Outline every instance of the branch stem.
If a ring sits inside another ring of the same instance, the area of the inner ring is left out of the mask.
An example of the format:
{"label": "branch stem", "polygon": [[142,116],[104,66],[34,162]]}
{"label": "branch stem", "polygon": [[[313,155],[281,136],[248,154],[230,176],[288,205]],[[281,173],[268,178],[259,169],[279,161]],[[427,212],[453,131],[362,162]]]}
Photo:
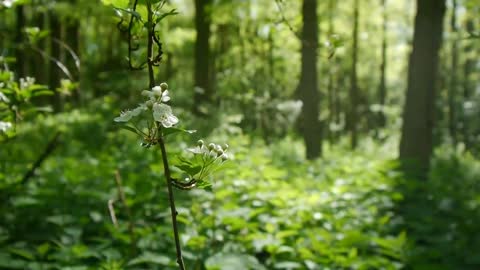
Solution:
{"label": "branch stem", "polygon": [[185,270],[179,236],[178,226],[177,221],[177,217],[178,213],[175,206],[174,194],[173,193],[172,180],[170,172],[165,144],[163,137],[161,136],[161,132],[160,132],[159,140],[158,138],[160,148],[162,153],[162,158],[164,167],[164,171],[167,184],[171,214],[172,223],[174,234],[176,249],[177,259],[177,263],[181,270]]}
{"label": "branch stem", "polygon": [[[161,150],[165,177],[168,191],[168,195],[171,213],[172,224],[173,230],[176,249],[177,264],[178,264],[180,270],[185,270],[185,266],[183,260],[178,227],[177,218],[178,213],[176,209],[174,196],[172,184],[172,179],[169,166],[167,153],[162,131],[159,125],[157,134],[158,142],[159,146]],[[155,62],[153,58],[153,45],[155,34],[154,30],[155,25],[153,21],[153,14],[151,1],[147,1],[148,22],[147,23],[148,26],[147,61],[149,80],[149,85],[151,89],[155,86],[155,82],[154,73],[153,69]]]}

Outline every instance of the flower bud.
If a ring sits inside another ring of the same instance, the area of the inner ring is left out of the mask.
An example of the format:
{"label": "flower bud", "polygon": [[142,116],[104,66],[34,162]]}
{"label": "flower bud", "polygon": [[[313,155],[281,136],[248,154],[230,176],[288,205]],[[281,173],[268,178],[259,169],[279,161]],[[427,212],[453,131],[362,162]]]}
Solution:
{"label": "flower bud", "polygon": [[214,150],[215,148],[215,144],[214,143],[210,143],[208,146],[209,151],[210,150]]}
{"label": "flower bud", "polygon": [[228,144],[224,144],[223,147],[224,150],[226,150],[230,147],[229,146]]}
{"label": "flower bud", "polygon": [[228,155],[224,153],[225,154],[223,154],[219,157],[223,160],[221,161],[224,161],[228,160]]}
{"label": "flower bud", "polygon": [[150,109],[152,109],[154,103],[152,102],[154,101],[149,100],[144,104]]}
{"label": "flower bud", "polygon": [[204,145],[204,141],[202,140],[198,140],[197,142],[197,146],[202,147]]}
{"label": "flower bud", "polygon": [[160,84],[160,86],[162,90],[167,90],[168,88],[168,84],[164,82]]}
{"label": "flower bud", "polygon": [[219,145],[215,145],[214,151],[215,150],[217,152],[222,151],[223,153],[223,150],[221,146]]}

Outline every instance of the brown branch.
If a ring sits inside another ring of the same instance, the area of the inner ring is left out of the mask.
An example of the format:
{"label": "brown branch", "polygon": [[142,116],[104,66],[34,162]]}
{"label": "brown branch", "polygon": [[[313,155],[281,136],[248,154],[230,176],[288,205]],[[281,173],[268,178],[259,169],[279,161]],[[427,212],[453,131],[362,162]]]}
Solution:
{"label": "brown branch", "polygon": [[163,138],[160,134],[159,141],[159,145],[161,149],[162,155],[162,159],[164,167],[164,171],[167,185],[171,214],[172,223],[174,234],[176,249],[177,259],[177,263],[179,266],[180,270],[185,270],[179,236],[178,226],[177,221],[177,217],[178,213],[176,209],[172,185],[172,180],[170,172],[165,144]]}
{"label": "brown branch", "polygon": [[[185,266],[183,260],[178,227],[177,218],[178,213],[176,209],[174,195],[173,190],[172,179],[168,160],[166,148],[162,133],[161,126],[158,126],[158,144],[161,150],[165,177],[168,191],[168,195],[170,207],[173,231],[176,249],[177,264],[178,264],[180,270],[185,270]],[[147,60],[149,80],[149,87],[152,88],[155,86],[155,81],[153,68],[155,64],[158,64],[153,57],[153,48],[154,42],[157,42],[157,46],[159,42],[158,40],[154,40],[155,36],[155,25],[153,21],[153,16],[152,5],[150,1],[147,1],[147,10],[148,18],[147,25],[148,29],[147,52]]]}
{"label": "brown branch", "polygon": [[28,181],[30,178],[34,176],[35,172],[52,152],[53,152],[58,145],[58,142],[61,132],[58,131],[54,136],[49,142],[43,152],[34,163],[30,169],[27,172],[22,179],[20,183],[21,185],[25,185]]}

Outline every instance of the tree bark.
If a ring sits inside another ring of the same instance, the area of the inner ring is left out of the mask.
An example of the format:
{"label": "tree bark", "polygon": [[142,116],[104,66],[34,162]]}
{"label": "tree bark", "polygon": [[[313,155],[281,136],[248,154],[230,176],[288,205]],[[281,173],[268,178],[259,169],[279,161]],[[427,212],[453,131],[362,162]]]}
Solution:
{"label": "tree bark", "polygon": [[194,89],[195,87],[194,97],[193,112],[198,115],[206,113],[200,108],[204,105],[213,101],[214,94],[210,84],[210,74],[209,70],[210,66],[209,61],[210,52],[209,41],[211,32],[210,29],[210,23],[211,21],[209,8],[210,8],[213,0],[195,0],[195,27],[197,35],[195,46],[195,58],[194,81]]}
{"label": "tree bark", "polygon": [[[463,69],[463,86],[462,84],[463,92],[463,98],[464,102],[469,101],[471,98],[474,86],[473,86],[471,80],[470,82],[472,72],[474,69],[476,58],[470,56],[471,52],[474,48],[472,40],[466,40],[467,43],[464,48],[464,54],[467,55],[467,59],[465,61]],[[470,118],[467,114],[467,108],[464,106],[462,106],[462,130],[463,142],[468,150],[471,146],[470,122]],[[473,19],[469,18],[466,23],[466,28],[467,32],[473,33],[474,29],[474,24]]]}
{"label": "tree bark", "polygon": [[357,125],[358,119],[358,101],[359,97],[357,80],[357,71],[358,49],[358,41],[359,7],[358,0],[354,0],[354,11],[352,39],[353,39],[352,50],[352,64],[350,78],[350,104],[348,122],[348,126],[350,130],[351,142],[351,148],[354,149],[357,147],[358,141],[358,129]]}
{"label": "tree bark", "polygon": [[379,97],[379,104],[381,107],[379,114],[379,122],[378,124],[380,128],[385,127],[386,123],[386,117],[384,111],[384,107],[386,103],[387,94],[386,85],[386,79],[387,57],[387,17],[387,13],[386,0],[382,0],[382,10],[383,14],[382,21],[382,34],[381,57],[380,74]]}
{"label": "tree bark", "polygon": [[[328,139],[330,143],[332,143],[335,135],[333,130],[331,130],[331,125],[335,122],[334,118],[335,114],[335,97],[333,81],[334,81],[333,75],[335,66],[334,68],[335,63],[331,60],[332,64],[327,67],[328,80],[327,83],[328,118],[328,122],[326,126],[326,130],[328,134]],[[331,38],[333,34],[334,30],[333,19],[333,15],[335,7],[335,0],[329,0],[328,5],[328,37]]]}
{"label": "tree bark", "polygon": [[314,159],[320,157],[322,152],[321,141],[322,141],[321,126],[319,119],[319,97],[317,81],[317,67],[318,29],[317,6],[317,0],[304,0],[302,9],[303,19],[302,44],[301,53],[301,76],[299,84],[299,92],[303,105],[302,109],[303,127],[303,137],[305,142],[307,159]]}
{"label": "tree bark", "polygon": [[[60,60],[61,56],[61,47],[59,43],[54,40],[61,40],[61,25],[58,16],[52,10],[49,14],[50,30],[50,56],[56,60]],[[50,89],[54,91],[53,102],[55,111],[58,112],[62,110],[62,102],[60,94],[57,89],[60,84],[61,75],[60,73],[61,71],[58,66],[51,62],[49,66],[49,85]]]}
{"label": "tree bark", "polygon": [[426,176],[429,168],[429,163],[432,152],[432,144],[434,124],[434,118],[436,94],[437,85],[436,85],[439,51],[441,46],[443,26],[443,19],[445,12],[445,0],[417,0],[417,13],[415,19],[413,46],[409,61],[408,82],[408,86],[403,116],[403,120],[402,133],[400,145],[400,157],[405,170],[411,172],[418,173],[422,176]]}
{"label": "tree bark", "polygon": [[25,20],[26,22],[24,11],[24,5],[19,5],[15,7],[16,19],[15,43],[15,54],[16,60],[15,65],[16,77],[17,79],[25,77],[25,62],[24,41],[24,37],[23,32],[25,25]]}
{"label": "tree bark", "polygon": [[[80,53],[79,55],[80,47],[80,43],[79,39],[80,31],[80,22],[78,18],[73,14],[69,18],[68,16],[66,26],[66,33],[65,42],[72,51],[66,54],[66,65],[73,77],[77,80],[78,86],[74,89],[73,96],[75,103],[81,104],[82,97],[80,89],[80,65],[79,61]],[[77,0],[69,0],[72,7],[77,4]]]}
{"label": "tree bark", "polygon": [[452,0],[452,8],[450,22],[451,34],[453,35],[453,39],[451,41],[451,58],[450,79],[450,83],[448,89],[448,123],[450,136],[455,146],[457,142],[457,130],[456,126],[457,122],[456,118],[456,104],[457,106],[456,97],[457,79],[458,57],[458,46],[456,34],[457,30],[456,10],[457,8],[457,0]]}

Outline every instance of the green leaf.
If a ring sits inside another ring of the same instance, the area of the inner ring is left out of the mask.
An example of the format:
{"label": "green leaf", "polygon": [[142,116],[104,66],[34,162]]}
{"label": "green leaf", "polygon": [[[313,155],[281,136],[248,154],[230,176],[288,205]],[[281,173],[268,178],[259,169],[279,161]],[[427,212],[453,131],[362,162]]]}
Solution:
{"label": "green leaf", "polygon": [[148,252],[145,252],[141,255],[135,258],[128,262],[128,266],[132,266],[147,263],[157,265],[169,265],[170,263],[170,258],[166,256],[160,255],[150,252],[146,251]]}
{"label": "green leaf", "polygon": [[129,0],[101,0],[104,5],[111,5],[115,7],[121,7],[125,8],[128,7],[129,3]]}
{"label": "green leaf", "polygon": [[164,19],[165,17],[175,15],[179,13],[174,9],[171,10],[171,11],[164,13],[160,14],[155,20],[156,24],[157,23]]}
{"label": "green leaf", "polygon": [[189,175],[193,177],[195,175],[200,172],[200,171],[202,167],[199,165],[189,164],[185,164],[186,163],[178,165],[173,165],[183,171]]}
{"label": "green leaf", "polygon": [[248,270],[265,270],[265,267],[261,264],[258,261],[255,257],[248,255],[244,254],[226,253],[218,253],[213,256],[207,259],[205,263],[207,270],[237,270],[241,269]]}
{"label": "green leaf", "polygon": [[142,21],[142,17],[140,13],[136,11],[131,9],[127,9],[118,7],[115,7],[115,10],[121,11],[127,13],[131,15],[136,19],[139,21]]}
{"label": "green leaf", "polygon": [[136,134],[140,135],[140,133],[136,128],[126,125],[121,125],[120,128],[130,131]]}
{"label": "green leaf", "polygon": [[166,136],[177,133],[185,133],[192,134],[196,132],[196,130],[188,130],[180,128],[173,127],[171,128],[167,128],[163,130],[163,135]]}
{"label": "green leaf", "polygon": [[30,260],[34,260],[35,258],[35,256],[29,251],[24,249],[12,248],[8,248],[8,251],[12,254],[17,255],[25,259]]}

